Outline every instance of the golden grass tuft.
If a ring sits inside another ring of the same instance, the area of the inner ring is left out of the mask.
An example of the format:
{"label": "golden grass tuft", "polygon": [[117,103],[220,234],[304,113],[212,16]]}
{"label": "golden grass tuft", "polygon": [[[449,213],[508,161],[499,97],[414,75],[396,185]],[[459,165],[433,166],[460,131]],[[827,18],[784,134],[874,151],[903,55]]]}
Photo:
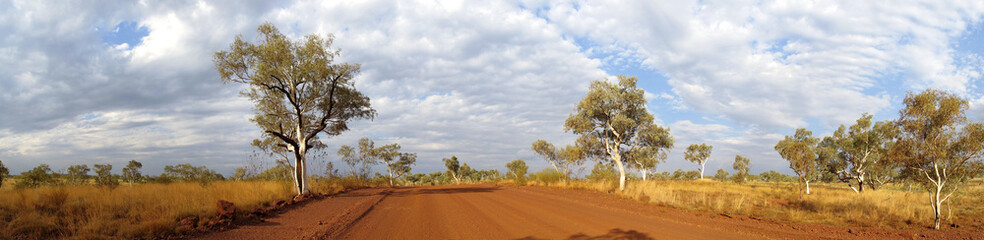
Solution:
{"label": "golden grass tuft", "polygon": [[75,237],[90,238],[96,237],[127,238],[150,238],[175,231],[177,221],[184,217],[197,216],[206,221],[217,216],[216,201],[223,200],[231,202],[241,211],[247,211],[276,200],[288,199],[294,196],[290,183],[266,181],[227,181],[204,185],[197,183],[146,184],[113,188],[91,186],[63,186],[22,189],[0,188],[0,239],[34,239]]}
{"label": "golden grass tuft", "polygon": [[[839,184],[811,184],[811,195],[805,195],[797,183],[779,183],[757,182],[742,184],[706,180],[700,181],[630,181],[623,192],[617,191],[617,182],[579,180],[575,181],[549,183],[531,182],[532,185],[542,185],[556,187],[586,189],[614,193],[625,198],[677,208],[719,213],[750,216],[771,219],[837,225],[900,229],[924,229],[932,224],[933,213],[929,203],[928,193],[914,187],[910,191],[900,186],[891,186],[875,191],[868,190],[859,194]],[[951,205],[952,215],[951,221],[946,220],[948,215],[944,205],[944,222],[953,222],[969,224],[980,224],[972,220],[983,216],[984,202],[980,198],[984,193],[984,187],[979,180],[965,186],[953,197]],[[971,226],[979,229],[983,226]]]}

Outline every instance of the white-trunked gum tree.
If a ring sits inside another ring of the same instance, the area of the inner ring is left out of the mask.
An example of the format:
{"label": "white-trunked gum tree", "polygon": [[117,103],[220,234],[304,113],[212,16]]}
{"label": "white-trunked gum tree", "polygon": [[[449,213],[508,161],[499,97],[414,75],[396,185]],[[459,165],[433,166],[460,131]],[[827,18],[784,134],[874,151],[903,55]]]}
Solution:
{"label": "white-trunked gum tree", "polygon": [[321,134],[330,137],[348,130],[348,122],[357,119],[373,119],[377,113],[371,108],[369,99],[356,89],[353,80],[360,70],[360,64],[335,63],[335,57],[339,56],[340,51],[331,48],[333,36],[308,35],[301,39],[291,40],[269,22],[258,26],[258,43],[247,42],[242,35],[238,35],[228,49],[216,52],[213,61],[222,81],[248,85],[240,94],[247,97],[256,105],[254,109],[255,115],[251,120],[261,128],[264,138],[275,139],[266,152],[290,152],[294,161],[293,168],[294,183],[298,194],[308,193],[306,153],[320,143],[317,137]]}

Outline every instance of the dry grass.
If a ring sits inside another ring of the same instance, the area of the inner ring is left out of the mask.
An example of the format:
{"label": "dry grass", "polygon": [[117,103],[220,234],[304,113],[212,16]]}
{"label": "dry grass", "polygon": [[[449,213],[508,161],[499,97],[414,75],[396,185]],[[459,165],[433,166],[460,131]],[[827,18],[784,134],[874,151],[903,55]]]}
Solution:
{"label": "dry grass", "polygon": [[[285,182],[259,181],[227,181],[204,185],[197,183],[143,184],[130,187],[124,185],[114,189],[92,186],[73,186],[43,187],[32,189],[12,189],[6,182],[0,190],[0,239],[79,238],[150,238],[175,231],[177,220],[195,215],[206,221],[217,216],[216,201],[223,200],[231,202],[243,212],[277,200],[293,198],[292,185]],[[356,182],[318,180],[311,183],[314,192],[333,193],[360,185]]]}
{"label": "dry grass", "polygon": [[[704,180],[702,181],[630,181],[624,192],[617,192],[617,182],[576,181],[566,182],[557,182],[548,184],[533,182],[531,184],[559,187],[588,189],[614,193],[627,198],[678,208],[720,213],[750,216],[769,219],[837,225],[871,227],[897,229],[923,229],[932,225],[933,213],[929,203],[928,192],[913,188],[910,192],[900,186],[893,186],[874,191],[866,191],[860,194],[840,185],[811,185],[811,195],[805,195],[796,183],[775,183],[755,182],[747,184],[741,184]],[[979,180],[965,186],[953,199],[951,204],[952,219],[943,223],[956,223],[965,227],[982,228],[980,221],[973,221],[984,215],[984,202],[980,196],[984,196],[984,187]],[[944,219],[948,218],[944,204]]]}

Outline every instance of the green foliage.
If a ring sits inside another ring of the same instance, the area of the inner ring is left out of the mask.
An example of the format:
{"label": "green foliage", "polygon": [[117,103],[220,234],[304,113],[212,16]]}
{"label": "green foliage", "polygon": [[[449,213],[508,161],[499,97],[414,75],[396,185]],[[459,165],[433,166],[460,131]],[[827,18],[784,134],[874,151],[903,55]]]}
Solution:
{"label": "green foliage", "polygon": [[84,164],[80,165],[73,165],[68,168],[68,173],[65,175],[66,179],[66,183],[70,185],[82,185],[87,184],[90,177],[88,174],[90,169],[87,165]]}
{"label": "green foliage", "polygon": [[743,183],[748,180],[749,172],[750,171],[749,166],[750,161],[748,158],[738,155],[736,155],[733,165],[733,169],[737,171],[735,173],[732,177],[732,180],[737,183]]}
{"label": "green foliage", "polygon": [[267,152],[285,155],[288,151],[293,154],[296,178],[294,183],[298,194],[308,191],[306,179],[307,168],[306,155],[309,149],[319,148],[318,135],[336,136],[347,130],[349,121],[357,119],[373,119],[377,113],[371,108],[369,99],[356,89],[353,80],[360,70],[360,64],[335,63],[335,59],[341,52],[330,48],[334,38],[330,35],[323,37],[314,33],[294,42],[268,22],[258,27],[258,43],[247,42],[242,35],[238,35],[228,49],[214,53],[213,62],[222,81],[244,84],[249,86],[240,93],[255,103],[255,115],[251,120],[259,126],[264,134],[263,139],[255,142]]}
{"label": "green foliage", "polygon": [[241,181],[245,180],[248,178],[247,173],[248,172],[246,168],[242,167],[239,167],[234,170],[234,173],[230,180]]}
{"label": "green foliage", "polygon": [[175,181],[192,182],[198,182],[204,184],[214,181],[224,180],[225,178],[220,174],[203,166],[196,167],[189,164],[180,164],[176,165],[169,165],[164,167],[164,174],[170,179]]}
{"label": "green foliage", "polygon": [[966,113],[968,102],[953,94],[935,90],[926,90],[918,94],[908,93],[904,101],[906,106],[900,112],[900,116],[896,123],[902,130],[891,154],[893,159],[903,167],[903,175],[918,183],[931,193],[931,200],[935,216],[935,228],[940,229],[940,207],[971,177],[977,175],[979,168],[975,167],[981,160],[984,149],[984,124],[967,120]]}
{"label": "green foliage", "polygon": [[546,168],[538,172],[530,174],[529,179],[535,181],[545,183],[554,183],[567,180],[568,179],[567,175],[555,169],[550,168]]}
{"label": "green foliage", "polygon": [[723,169],[718,169],[716,173],[713,177],[714,180],[721,181],[726,181],[728,178],[730,174],[730,173]]}
{"label": "green foliage", "polygon": [[695,170],[685,171],[681,169],[676,169],[673,173],[668,175],[666,179],[673,180],[695,180],[699,178],[700,178],[700,172]]}
{"label": "green foliage", "polygon": [[506,174],[506,178],[510,179],[519,180],[525,180],[527,171],[528,171],[528,167],[525,162],[521,159],[516,159],[506,164],[508,171]]}
{"label": "green foliage", "polygon": [[21,188],[33,188],[45,185],[51,185],[56,183],[53,173],[49,166],[46,164],[42,164],[26,172],[22,172],[20,176],[21,180],[16,185],[16,187]]}
{"label": "green foliage", "polygon": [[644,90],[636,86],[637,78],[619,75],[616,83],[605,80],[593,81],[587,94],[575,107],[575,112],[568,117],[565,122],[565,130],[581,136],[577,139],[577,145],[582,147],[586,157],[608,162],[614,162],[619,169],[620,175],[619,189],[624,190],[626,177],[624,169],[629,160],[658,157],[660,151],[668,151],[673,145],[673,140],[669,133],[669,129],[654,124],[654,117],[646,108],[646,102]]}
{"label": "green foliage", "polygon": [[593,167],[590,173],[586,177],[587,179],[597,181],[615,181],[619,179],[619,174],[613,165],[601,162],[597,162]]}
{"label": "green foliage", "polygon": [[796,173],[800,180],[808,185],[810,181],[816,180],[820,178],[820,169],[822,164],[818,164],[816,150],[819,140],[812,136],[812,132],[803,128],[798,128],[793,136],[787,136],[776,144],[775,149],[783,158],[790,162],[790,168]]}
{"label": "green foliage", "polygon": [[4,166],[2,161],[0,161],[0,187],[2,187],[2,185],[5,179],[9,177],[9,170],[8,168]]}
{"label": "green foliage", "polygon": [[713,146],[702,143],[700,144],[692,144],[687,147],[685,154],[685,159],[691,162],[698,164],[700,167],[700,171],[699,178],[703,179],[704,166],[712,151]]}
{"label": "green foliage", "polygon": [[583,164],[586,159],[583,150],[580,146],[572,145],[568,145],[559,149],[552,144],[544,140],[538,140],[531,144],[531,150],[542,157],[557,170],[569,177],[573,174],[574,168]]}
{"label": "green foliage", "polygon": [[142,167],[142,163],[138,162],[134,160],[129,160],[127,167],[122,169],[122,179],[127,182],[131,185],[135,182],[139,181],[141,178],[141,174],[140,170]]}
{"label": "green foliage", "polygon": [[[898,133],[898,128],[892,123],[888,121],[883,121],[872,124],[872,115],[865,113],[849,128],[842,125],[833,133],[829,140],[825,138],[821,145],[826,148],[821,150],[820,157],[833,167],[828,167],[826,171],[832,171],[840,181],[848,183],[850,187],[855,188],[853,184],[857,184],[857,192],[863,192],[865,183],[871,185],[873,181],[867,181],[892,176],[895,167],[888,161],[884,161],[884,156],[894,143],[892,141]],[[827,153],[822,151],[832,151],[828,148],[835,148],[836,154]]]}
{"label": "green foliage", "polygon": [[115,187],[119,184],[118,180],[118,176],[111,174],[112,165],[108,164],[94,164],[94,170],[96,174],[95,179],[97,185],[102,186],[111,187]]}
{"label": "green foliage", "polygon": [[461,177],[460,172],[461,168],[460,163],[455,155],[450,158],[445,158],[441,160],[444,162],[447,169],[446,174],[448,175],[455,180],[456,183],[459,183]]}
{"label": "green foliage", "polygon": [[794,182],[796,181],[796,177],[791,176],[780,173],[773,170],[769,170],[758,175],[757,178],[759,181],[768,182]]}

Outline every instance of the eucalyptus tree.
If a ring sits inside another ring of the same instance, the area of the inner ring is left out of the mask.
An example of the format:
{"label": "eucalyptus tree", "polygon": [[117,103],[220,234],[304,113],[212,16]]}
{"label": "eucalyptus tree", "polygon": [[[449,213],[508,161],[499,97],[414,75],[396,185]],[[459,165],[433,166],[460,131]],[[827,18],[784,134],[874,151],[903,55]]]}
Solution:
{"label": "eucalyptus tree", "polygon": [[968,102],[953,94],[936,90],[926,90],[918,94],[909,92],[904,99],[905,106],[900,112],[900,116],[896,123],[901,130],[890,157],[901,164],[906,175],[929,191],[935,219],[934,228],[939,230],[941,217],[941,206],[970,178],[978,174],[980,169],[976,167],[980,164],[984,147],[984,124],[967,120],[966,113]]}
{"label": "eucalyptus tree", "polygon": [[736,154],[732,169],[736,170],[732,177],[735,182],[742,183],[746,181],[750,171],[749,166],[750,160],[747,158]]}
{"label": "eucalyptus tree", "polygon": [[580,146],[572,145],[568,145],[562,148],[556,148],[553,144],[543,140],[537,140],[531,144],[531,150],[545,159],[553,168],[569,177],[572,176],[574,168],[583,164],[586,159]]}
{"label": "eucalyptus tree", "polygon": [[787,136],[775,145],[775,149],[780,155],[783,158],[790,162],[790,167],[797,175],[800,181],[806,184],[806,194],[810,194],[809,181],[816,179],[819,175],[819,171],[817,162],[816,147],[819,140],[812,136],[812,132],[803,128],[796,130],[794,136]]}
{"label": "eucalyptus tree", "polygon": [[394,180],[399,178],[411,170],[411,165],[414,165],[416,161],[417,155],[416,153],[403,153],[399,152],[401,148],[400,144],[394,143],[380,147],[375,150],[376,157],[383,161],[386,167],[390,185],[394,185]]}
{"label": "eucalyptus tree", "polygon": [[456,183],[460,183],[461,173],[460,175],[461,166],[459,161],[456,156],[452,156],[451,158],[443,158],[443,162],[444,162],[447,169],[447,170],[446,174],[450,175]]}
{"label": "eucalyptus tree", "polygon": [[597,159],[604,162],[614,162],[619,172],[619,191],[624,190],[626,177],[625,168],[627,157],[642,156],[637,152],[655,153],[662,150],[671,148],[673,142],[668,129],[654,123],[654,116],[646,108],[646,102],[644,90],[636,86],[638,78],[619,75],[616,81],[600,80],[592,81],[588,93],[575,107],[575,112],[569,115],[565,122],[565,130],[580,135],[576,143],[582,147],[586,157]]}
{"label": "eucalyptus tree", "polygon": [[125,168],[122,169],[122,177],[124,181],[128,182],[131,187],[133,183],[141,178],[141,174],[140,170],[142,167],[142,163],[134,160],[130,160]]}
{"label": "eucalyptus tree", "polygon": [[522,159],[517,159],[507,163],[506,166],[508,170],[506,174],[507,179],[510,175],[513,179],[520,180],[524,179],[529,167],[527,165]]}
{"label": "eucalyptus tree", "polygon": [[707,160],[712,152],[713,146],[706,144],[702,143],[700,144],[692,144],[687,147],[685,154],[685,159],[691,162],[695,163],[699,165],[700,179],[703,179],[705,167]]}
{"label": "eucalyptus tree", "polygon": [[308,35],[300,40],[291,40],[269,22],[258,26],[258,43],[247,42],[242,35],[238,35],[228,49],[215,53],[213,61],[222,81],[244,84],[249,87],[240,93],[249,98],[255,105],[255,115],[251,120],[261,128],[265,138],[275,139],[274,150],[292,153],[294,183],[298,194],[308,192],[306,155],[316,142],[319,134],[335,136],[348,129],[348,122],[357,119],[372,119],[377,114],[370,106],[369,99],[356,89],[353,80],[360,69],[360,65],[334,62],[340,51],[332,49],[333,36]]}
{"label": "eucalyptus tree", "polygon": [[91,170],[85,163],[80,165],[74,165],[70,166],[67,170],[66,178],[66,182],[70,185],[83,185],[87,183],[90,177],[88,174]]}
{"label": "eucalyptus tree", "polygon": [[[869,171],[873,169],[887,166],[879,163],[893,143],[892,139],[897,135],[897,127],[889,121],[882,121],[872,124],[872,115],[865,113],[849,128],[842,125],[833,133],[832,139],[838,152],[837,156],[832,158],[838,168],[836,173],[840,181],[845,182],[856,192],[863,192],[865,184],[872,172],[887,174],[877,170]],[[857,189],[853,186],[852,182],[857,184]]]}

